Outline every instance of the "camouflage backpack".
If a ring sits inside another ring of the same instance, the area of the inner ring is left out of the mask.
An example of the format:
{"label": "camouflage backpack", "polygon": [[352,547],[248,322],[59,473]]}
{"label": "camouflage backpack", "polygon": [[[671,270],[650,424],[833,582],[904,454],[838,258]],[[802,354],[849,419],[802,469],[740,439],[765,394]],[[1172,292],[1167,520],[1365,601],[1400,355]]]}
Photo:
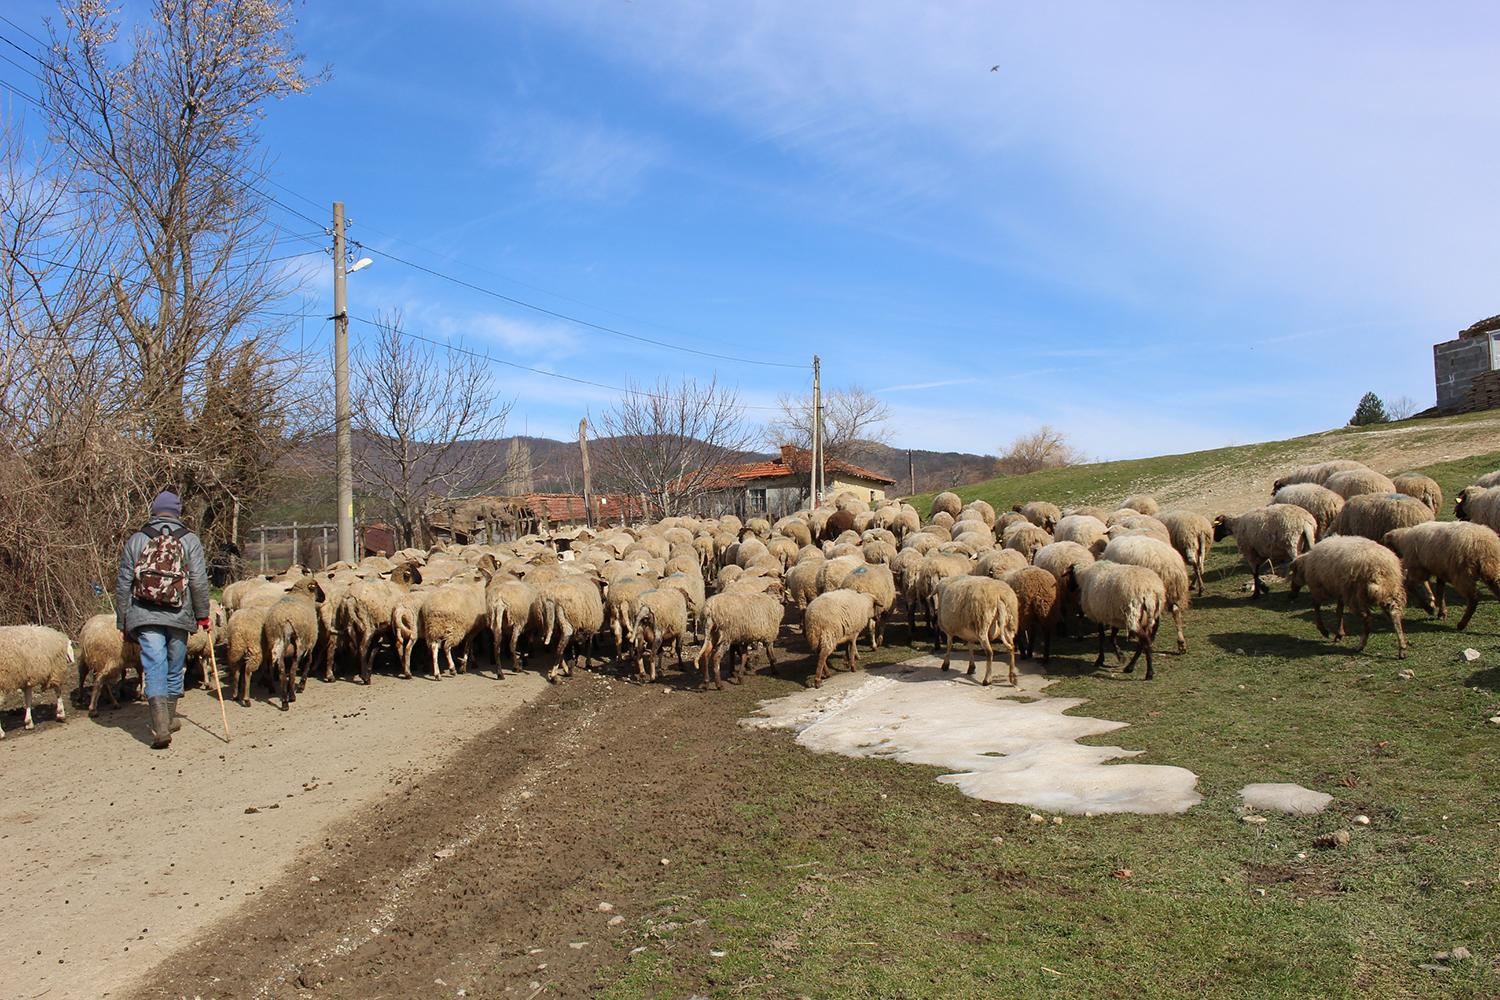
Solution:
{"label": "camouflage backpack", "polygon": [[147,525],[140,530],[149,539],[135,561],[133,591],[134,598],[141,603],[179,610],[184,604],[188,585],[184,550],[181,539],[190,532],[183,526],[170,530],[163,526]]}

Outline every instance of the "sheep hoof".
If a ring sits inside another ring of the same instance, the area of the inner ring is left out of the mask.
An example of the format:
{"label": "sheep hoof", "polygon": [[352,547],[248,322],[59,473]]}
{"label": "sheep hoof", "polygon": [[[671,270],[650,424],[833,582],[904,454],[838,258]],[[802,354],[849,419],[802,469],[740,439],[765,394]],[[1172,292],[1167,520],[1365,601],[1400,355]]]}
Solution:
{"label": "sheep hoof", "polygon": [[982,686],[991,686],[991,680],[987,678],[981,681]]}
{"label": "sheep hoof", "polygon": [[97,718],[101,715],[98,709],[90,710],[88,714],[90,718]]}
{"label": "sheep hoof", "polygon": [[1124,673],[1133,673],[1136,666],[1132,663],[1124,667],[1123,670]]}

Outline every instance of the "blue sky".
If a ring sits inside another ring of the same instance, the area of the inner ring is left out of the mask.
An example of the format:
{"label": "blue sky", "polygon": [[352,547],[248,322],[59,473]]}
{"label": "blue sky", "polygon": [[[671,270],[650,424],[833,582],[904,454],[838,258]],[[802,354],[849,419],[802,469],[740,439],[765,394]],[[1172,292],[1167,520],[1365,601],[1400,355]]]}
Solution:
{"label": "blue sky", "polygon": [[[1364,390],[1432,402],[1431,344],[1500,308],[1500,6],[1492,4],[907,3],[447,2],[316,3],[304,7],[298,36],[311,64],[330,64],[330,82],[270,109],[264,131],[276,181],[319,204],[345,200],[355,239],[517,298],[629,332],[721,353],[798,363],[822,355],[826,386],[858,381],[892,406],[896,445],[986,451],[1045,421],[1065,430],[1090,456],[1127,457],[1287,436],[1343,424]],[[717,373],[757,407],[809,384],[807,371],[719,362],[612,338],[380,260],[350,279],[351,314],[403,308],[410,328],[529,366],[606,383]],[[568,437],[585,411],[609,404],[611,392],[500,368],[501,392],[518,399],[510,430]],[[331,297],[326,260],[302,259],[309,311],[327,316]],[[37,24],[50,5],[27,0],[10,8]],[[321,219],[327,212],[278,191],[288,203]],[[313,228],[277,210],[291,232]]]}

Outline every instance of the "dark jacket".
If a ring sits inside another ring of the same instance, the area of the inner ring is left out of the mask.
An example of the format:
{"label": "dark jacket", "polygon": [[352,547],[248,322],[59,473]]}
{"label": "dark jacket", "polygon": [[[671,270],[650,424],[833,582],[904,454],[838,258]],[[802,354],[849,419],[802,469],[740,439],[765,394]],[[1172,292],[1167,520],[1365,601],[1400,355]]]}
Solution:
{"label": "dark jacket", "polygon": [[[126,541],[120,561],[115,589],[116,625],[122,631],[130,633],[144,626],[162,626],[180,629],[192,634],[196,629],[196,620],[209,618],[210,589],[203,546],[196,533],[189,532],[181,538],[188,577],[188,595],[181,610],[137,603],[133,595],[135,563],[149,540],[144,531],[137,531]],[[182,528],[182,521],[169,515],[153,515],[145,525],[163,527],[169,531]]]}

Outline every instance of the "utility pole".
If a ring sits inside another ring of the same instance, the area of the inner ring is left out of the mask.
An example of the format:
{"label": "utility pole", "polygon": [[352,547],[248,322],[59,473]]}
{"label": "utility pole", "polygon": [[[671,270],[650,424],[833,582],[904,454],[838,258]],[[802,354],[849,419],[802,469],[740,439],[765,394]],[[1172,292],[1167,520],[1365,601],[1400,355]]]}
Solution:
{"label": "utility pole", "polygon": [[355,562],[352,483],[353,479],[351,427],[352,414],[349,379],[346,253],[344,207],[343,202],[333,202],[334,324],[336,432],[337,529],[339,561]]}
{"label": "utility pole", "polygon": [[819,502],[822,461],[821,462],[821,426],[820,357],[814,354],[813,361],[813,396],[810,467],[811,481],[810,508],[815,508]]}
{"label": "utility pole", "polygon": [[583,495],[587,526],[591,529],[594,527],[594,517],[592,491],[591,467],[587,443],[587,418],[582,418],[579,425],[579,445],[580,449],[583,483]]}
{"label": "utility pole", "polygon": [[913,451],[908,448],[909,483],[910,485],[910,491],[909,496],[915,496],[916,492],[915,483],[915,477]]}

